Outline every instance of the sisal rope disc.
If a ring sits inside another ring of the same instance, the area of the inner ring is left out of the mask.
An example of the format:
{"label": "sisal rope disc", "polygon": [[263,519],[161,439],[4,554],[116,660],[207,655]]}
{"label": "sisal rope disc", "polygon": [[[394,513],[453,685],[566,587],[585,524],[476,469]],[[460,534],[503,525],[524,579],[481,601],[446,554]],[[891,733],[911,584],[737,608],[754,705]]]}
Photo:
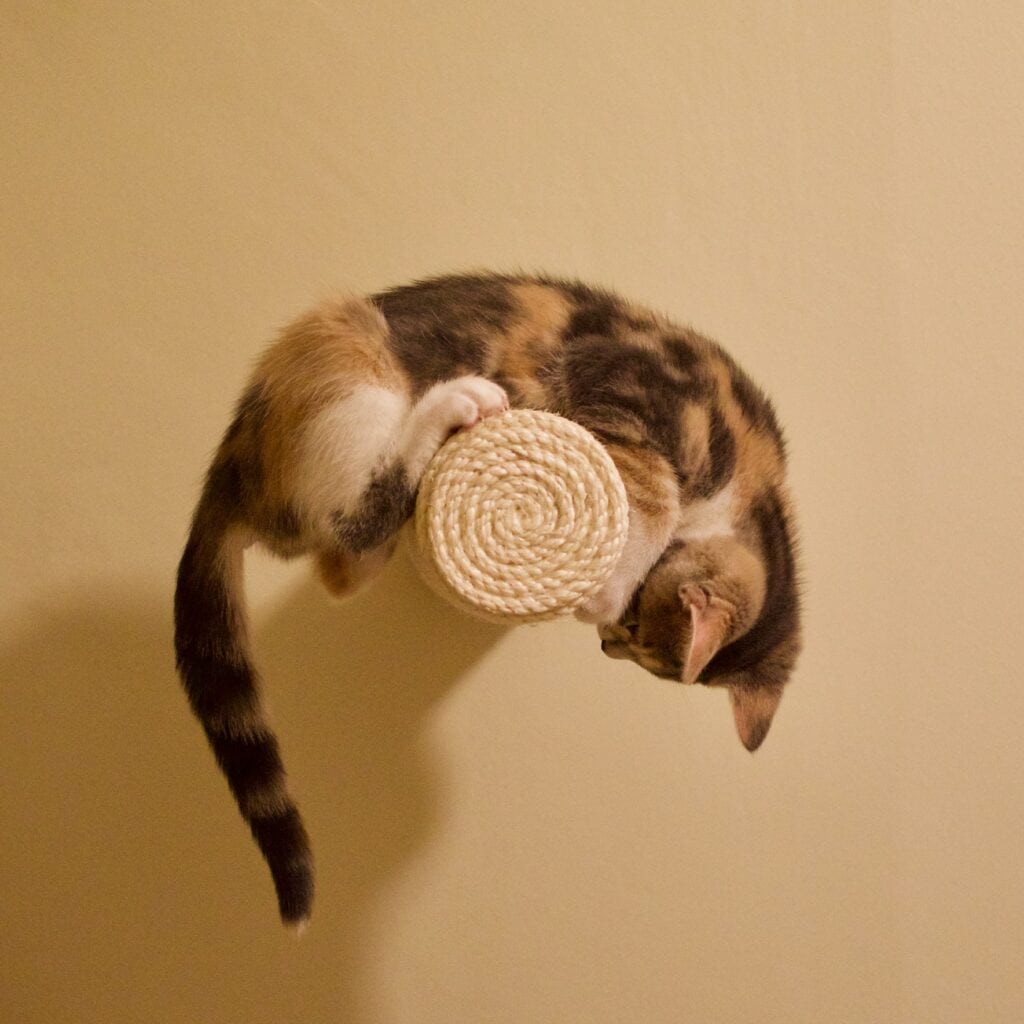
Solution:
{"label": "sisal rope disc", "polygon": [[425,580],[440,594],[465,611],[490,620],[518,623],[541,621],[567,615],[598,591],[609,577],[621,555],[628,528],[628,505],[624,485],[609,455],[595,437],[579,425],[556,414],[531,410],[515,410],[489,418],[449,439],[431,461],[420,483],[414,519],[415,559]]}

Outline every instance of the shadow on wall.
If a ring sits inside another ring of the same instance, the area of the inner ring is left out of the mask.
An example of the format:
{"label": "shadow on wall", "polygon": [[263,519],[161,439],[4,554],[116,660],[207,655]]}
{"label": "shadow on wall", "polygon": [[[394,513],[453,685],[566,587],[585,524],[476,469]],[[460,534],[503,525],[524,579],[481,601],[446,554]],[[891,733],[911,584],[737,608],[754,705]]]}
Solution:
{"label": "shadow on wall", "polygon": [[4,840],[0,853],[5,892],[2,921],[6,950],[0,969],[0,1018],[25,1022],[68,1020],[139,1021],[333,1020],[347,1023],[377,1018],[369,1001],[370,913],[375,896],[429,836],[436,816],[440,774],[420,733],[432,707],[502,634],[501,628],[475,622],[450,609],[423,586],[401,554],[374,587],[345,605],[334,604],[310,581],[256,633],[256,649],[285,757],[318,857],[318,900],[309,932],[298,944],[279,925],[268,873],[238,816],[172,671],[169,603],[130,593],[98,593],[80,602],[38,609],[3,647],[0,663],[4,710],[0,732]]}

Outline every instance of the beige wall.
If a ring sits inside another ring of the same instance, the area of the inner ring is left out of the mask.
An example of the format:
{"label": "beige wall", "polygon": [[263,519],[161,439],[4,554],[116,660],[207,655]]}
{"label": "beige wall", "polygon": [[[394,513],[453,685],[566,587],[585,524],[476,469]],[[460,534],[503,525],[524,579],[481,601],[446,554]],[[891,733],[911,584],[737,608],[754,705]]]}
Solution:
{"label": "beige wall", "polygon": [[[0,1020],[16,1022],[641,1022],[937,1022],[990,1024],[1024,1020],[1024,784],[1018,743],[1024,698],[1015,646],[1021,613],[1022,357],[1022,14],[1019,4],[661,2],[642,4],[30,4],[0,4],[2,399],[0,715]],[[258,644],[277,723],[319,856],[320,896],[312,928],[297,944],[277,926],[268,880],[175,684],[170,649],[170,584],[198,479],[253,354],[276,326],[334,284],[371,289],[429,272],[476,265],[541,267],[607,282],[718,335],[773,392],[790,434],[807,574],[807,652],[768,743],[753,759],[737,744],[721,694],[683,691],[601,657],[591,631],[572,622],[505,634],[473,624],[436,602],[399,563],[375,591],[344,609],[329,605],[299,567],[252,561]]]}

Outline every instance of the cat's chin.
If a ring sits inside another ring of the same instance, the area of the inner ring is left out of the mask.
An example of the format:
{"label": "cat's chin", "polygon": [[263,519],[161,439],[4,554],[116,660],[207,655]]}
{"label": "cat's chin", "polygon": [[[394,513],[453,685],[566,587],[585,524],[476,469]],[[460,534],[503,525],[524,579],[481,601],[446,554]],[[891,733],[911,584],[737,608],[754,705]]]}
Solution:
{"label": "cat's chin", "polygon": [[617,660],[633,660],[632,656],[627,645],[607,640],[602,640],[601,645],[601,650],[607,657]]}

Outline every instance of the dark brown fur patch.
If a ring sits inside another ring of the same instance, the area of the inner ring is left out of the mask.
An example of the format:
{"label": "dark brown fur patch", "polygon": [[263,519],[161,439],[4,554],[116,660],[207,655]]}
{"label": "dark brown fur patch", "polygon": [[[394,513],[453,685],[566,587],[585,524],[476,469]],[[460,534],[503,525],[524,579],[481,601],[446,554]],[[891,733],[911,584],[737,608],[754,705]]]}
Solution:
{"label": "dark brown fur patch", "polygon": [[249,821],[250,830],[269,865],[277,893],[281,918],[286,923],[301,922],[308,918],[314,887],[312,863],[309,853],[309,839],[297,808],[293,804],[284,810],[270,815],[254,815]]}
{"label": "dark brown fur patch", "polygon": [[287,546],[299,541],[302,533],[301,522],[297,513],[289,504],[282,507],[273,507],[262,512],[255,520],[256,529],[261,533],[266,535],[269,541],[278,546],[282,545]]}
{"label": "dark brown fur patch", "polygon": [[563,336],[570,343],[577,338],[590,335],[614,337],[621,318],[621,310],[618,303],[608,295],[595,294],[589,301],[579,303],[573,311]]}
{"label": "dark brown fur patch", "polygon": [[489,337],[507,328],[515,314],[515,305],[509,291],[513,278],[462,275],[427,280],[374,295],[373,301],[387,320],[390,331],[389,348],[412,379],[414,396],[420,394],[439,381],[467,374],[483,374],[487,362]]}
{"label": "dark brown fur patch", "polygon": [[662,337],[662,344],[670,365],[680,374],[686,377],[692,376],[699,370],[700,362],[700,354],[690,340],[679,334],[668,334]]}
{"label": "dark brown fur patch", "polygon": [[756,430],[768,433],[782,452],[784,451],[784,438],[771,403],[765,394],[735,362],[729,359],[730,381],[732,392],[743,414]]}
{"label": "dark brown fur patch", "polygon": [[259,435],[267,416],[268,404],[264,394],[263,386],[257,382],[249,386],[243,394],[236,408],[235,416],[225,435],[226,442],[230,444],[239,440],[244,433]]}
{"label": "dark brown fur patch", "polygon": [[404,465],[396,462],[381,474],[375,475],[363,495],[360,507],[354,514],[335,513],[332,522],[340,545],[353,553],[362,553],[378,546],[394,535],[411,515],[415,504],[415,493],[409,484]]}
{"label": "dark brown fur patch", "polygon": [[716,406],[712,406],[709,411],[708,458],[708,467],[706,473],[696,484],[695,493],[701,497],[711,497],[725,486],[732,474],[736,463],[736,441],[728,427],[722,414]]}

